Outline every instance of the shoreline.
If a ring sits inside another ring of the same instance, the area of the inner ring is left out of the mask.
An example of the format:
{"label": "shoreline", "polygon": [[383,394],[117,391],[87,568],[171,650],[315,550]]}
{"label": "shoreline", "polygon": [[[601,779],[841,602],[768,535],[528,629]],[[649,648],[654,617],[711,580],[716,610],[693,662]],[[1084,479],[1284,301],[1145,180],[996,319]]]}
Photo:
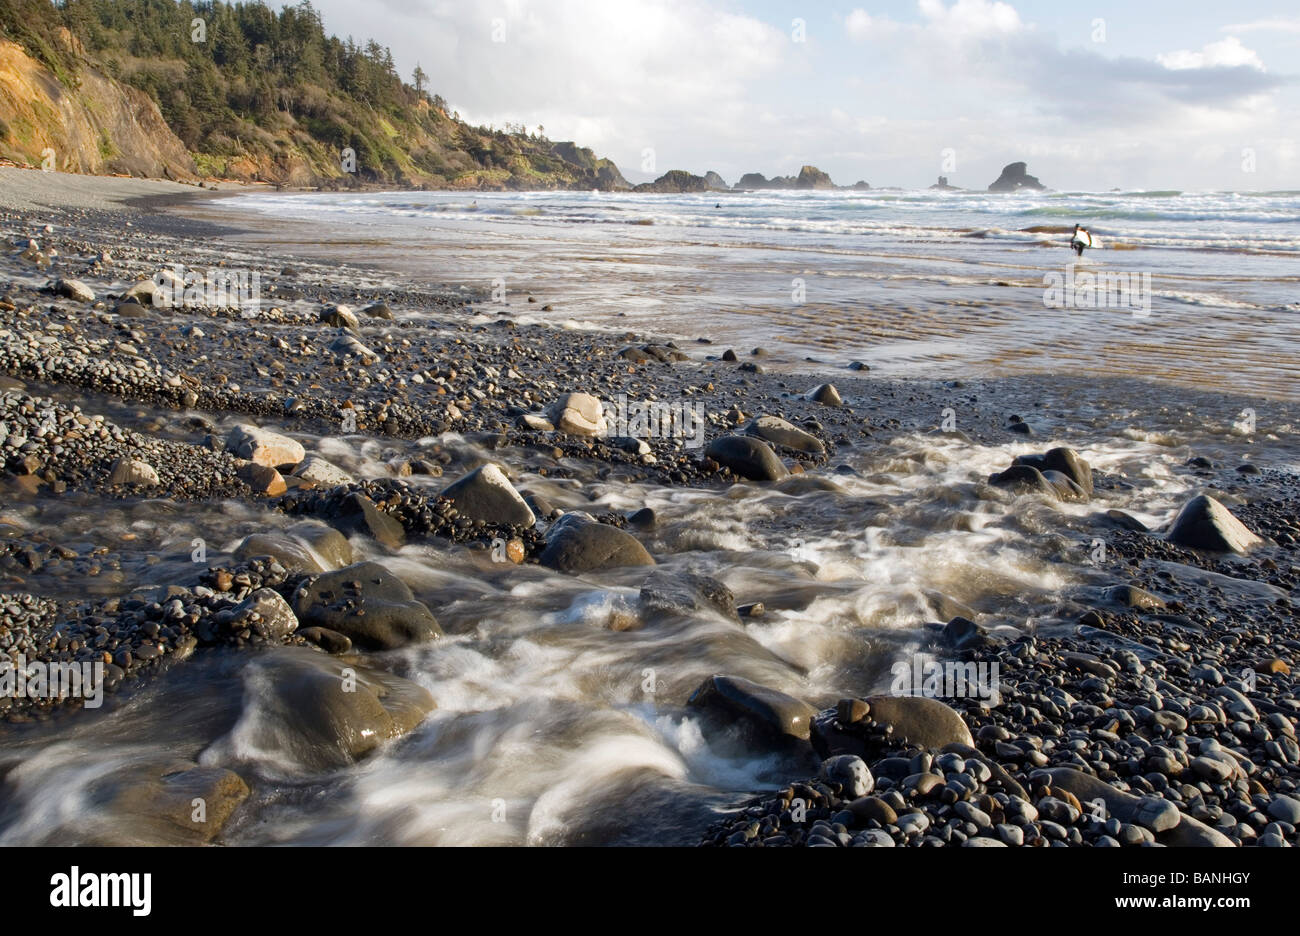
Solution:
{"label": "shoreline", "polygon": [[[763,357],[708,344],[680,348],[647,334],[567,330],[478,312],[482,295],[327,262],[293,260],[225,238],[234,230],[184,215],[210,193],[64,185],[59,208],[16,208],[0,174],[0,215],[12,241],[4,258],[0,330],[6,506],[1,522],[7,651],[45,662],[103,662],[110,691],[98,712],[1,698],[0,776],[86,718],[113,732],[149,691],[198,711],[177,744],[186,771],[198,771],[200,750],[218,758],[220,821],[205,829],[163,834],[137,804],[108,811],[119,823],[143,816],[146,839],[177,844],[254,842],[274,785],[227,753],[243,669],[263,671],[295,718],[281,727],[304,764],[340,769],[421,743],[421,722],[463,714],[438,685],[455,674],[421,669],[423,647],[460,647],[514,602],[551,594],[529,612],[548,626],[526,637],[549,646],[570,629],[608,655],[632,640],[652,641],[667,684],[647,701],[630,689],[580,698],[597,721],[649,703],[666,718],[698,717],[711,743],[776,763],[762,783],[712,791],[709,803],[663,794],[673,841],[737,845],[1126,844],[1295,844],[1297,688],[1290,674],[1300,643],[1289,597],[1297,586],[1300,509],[1292,431],[1250,472],[1236,470],[1255,448],[1232,434],[1194,435],[1203,424],[1229,425],[1245,399],[1129,379],[1052,375],[961,380],[887,379],[833,369],[816,378],[753,366]],[[788,647],[764,630],[830,599],[838,582],[782,544],[793,533],[831,545],[844,525],[880,530],[899,547],[991,527],[996,519],[1045,575],[1070,571],[1062,594],[1002,594],[1006,586],[928,599],[911,629],[868,634],[829,684],[810,685],[799,640]],[[879,667],[912,640],[941,659],[1000,665],[1001,697],[947,699],[936,729],[921,703],[882,698]],[[170,264],[257,270],[266,288],[257,312],[121,301],[128,285]],[[1212,491],[1264,541],[1239,556],[1174,543],[1124,510],[1172,513],[1160,485]],[[588,399],[699,403],[704,437],[698,449],[673,436],[633,439],[594,435]],[[772,543],[700,538],[704,519],[736,502]],[[342,665],[364,672],[370,700],[329,719],[318,711]],[[563,617],[591,590],[616,596],[595,625]],[[1293,403],[1257,403],[1261,434],[1298,423]],[[115,780],[148,791],[163,768],[146,759]],[[611,664],[635,687],[648,658],[630,651]],[[320,598],[327,586],[348,590],[372,620]],[[965,459],[988,459],[1004,478],[977,479],[960,468]],[[631,815],[605,841],[648,841]],[[1155,472],[1161,446],[1196,457]],[[1075,456],[1033,461],[1061,448],[1096,453],[1098,468]],[[1097,793],[1114,813],[1098,821],[1081,807]],[[1126,415],[1157,394],[1168,414]],[[20,788],[12,802],[40,808],[40,790]],[[361,732],[387,739],[383,748],[340,741]],[[927,479],[926,466],[946,459],[955,467]],[[86,837],[127,841],[115,826]],[[577,819],[558,840],[584,840]],[[1258,685],[1237,687],[1250,666]],[[1101,537],[1106,558],[1088,558]]]}

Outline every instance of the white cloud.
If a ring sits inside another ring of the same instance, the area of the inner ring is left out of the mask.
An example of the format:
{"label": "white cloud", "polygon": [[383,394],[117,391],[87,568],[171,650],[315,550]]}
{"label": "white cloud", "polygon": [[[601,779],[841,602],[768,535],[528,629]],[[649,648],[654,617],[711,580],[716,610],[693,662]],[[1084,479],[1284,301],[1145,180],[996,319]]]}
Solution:
{"label": "white cloud", "polygon": [[887,17],[873,17],[863,9],[859,8],[852,11],[845,19],[845,29],[850,38],[859,41],[866,41],[886,37],[893,34],[899,29],[899,25]]}
{"label": "white cloud", "polygon": [[1223,40],[1208,44],[1199,51],[1183,50],[1157,55],[1157,61],[1169,69],[1174,70],[1216,68],[1231,68],[1248,66],[1261,71],[1265,70],[1264,63],[1256,52],[1246,47],[1234,36],[1229,36]]}
{"label": "white cloud", "polygon": [[[1006,162],[1029,159],[1030,171],[1054,187],[1230,187],[1240,182],[1239,152],[1246,145],[1259,150],[1261,169],[1251,183],[1281,187],[1296,166],[1295,142],[1281,135],[1300,122],[1293,76],[1265,69],[1262,57],[1211,22],[1203,28],[1217,42],[1159,56],[1158,36],[1146,37],[1147,52],[1114,57],[1104,45],[1072,48],[1009,3],[995,0],[918,0],[907,14],[879,15],[870,0],[828,24],[809,16],[807,42],[792,42],[787,15],[751,13],[743,0],[386,0],[316,0],[330,32],[389,44],[406,75],[420,61],[432,87],[472,122],[544,124],[551,139],[572,139],[614,160],[633,182],[674,169],[717,170],[731,182],[747,171],[787,175],[812,162],[843,183],[925,185],[944,171],[958,186],[985,187]],[[957,151],[957,171],[942,170],[940,153],[948,147]],[[492,43],[492,19],[505,18],[506,42]],[[641,170],[646,148],[655,149],[654,170]]]}
{"label": "white cloud", "polygon": [[1300,33],[1300,18],[1277,18],[1228,25],[1221,28],[1219,32],[1230,33],[1240,33],[1266,31],[1273,32]]}
{"label": "white cloud", "polygon": [[934,39],[962,43],[1012,35],[1026,28],[1017,11],[1007,3],[988,0],[957,0],[950,6],[939,0],[918,0],[916,6],[923,22],[912,24],[900,23],[885,16],[873,16],[861,8],[854,9],[845,19],[845,31],[853,40],[864,41],[891,37],[902,31],[908,32],[910,39]]}
{"label": "white cloud", "polygon": [[940,0],[919,0],[918,5],[920,12],[932,29],[944,35],[966,39],[978,39],[993,36],[1006,36],[1021,31],[1024,26],[1015,8],[1006,3],[987,0],[958,0],[951,6],[947,6]]}

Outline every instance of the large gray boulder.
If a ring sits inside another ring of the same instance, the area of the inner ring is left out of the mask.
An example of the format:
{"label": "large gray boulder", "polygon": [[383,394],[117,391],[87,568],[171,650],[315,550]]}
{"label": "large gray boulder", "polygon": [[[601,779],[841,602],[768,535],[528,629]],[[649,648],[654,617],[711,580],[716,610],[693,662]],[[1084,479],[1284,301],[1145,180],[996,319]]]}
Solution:
{"label": "large gray boulder", "polygon": [[642,606],[647,612],[691,617],[703,612],[713,612],[736,624],[740,623],[733,593],[725,584],[709,576],[687,571],[678,573],[656,568],[641,586],[639,597]]}
{"label": "large gray boulder", "polygon": [[1087,497],[1091,497],[1094,491],[1091,466],[1076,451],[1067,447],[1059,447],[1042,454],[1023,455],[1016,458],[1013,463],[1017,465],[1028,465],[1042,472],[1053,471],[1059,472],[1079,487]]}
{"label": "large gray boulder", "polygon": [[788,476],[788,471],[769,445],[760,439],[747,436],[727,435],[710,440],[703,453],[740,477],[756,481],[778,481]]}
{"label": "large gray boulder", "polygon": [[470,519],[496,524],[511,524],[530,527],[536,519],[532,511],[498,466],[489,463],[481,466],[447,486],[440,492],[440,496],[451,500],[459,514]]}
{"label": "large gray boulder", "polygon": [[687,705],[706,711],[715,719],[727,723],[737,723],[743,733],[765,742],[807,742],[812,718],[816,715],[816,709],[804,701],[740,677],[715,675],[705,680],[690,696]]}
{"label": "large gray boulder", "polygon": [[548,531],[546,545],[539,557],[541,565],[566,573],[580,573],[612,567],[655,565],[655,561],[636,537],[612,525],[600,523],[589,515],[577,511],[563,515]]}
{"label": "large gray boulder", "polygon": [[293,597],[293,609],[302,625],[320,627],[343,634],[361,649],[388,650],[432,639],[440,635],[441,630],[434,616],[424,604],[416,600],[406,584],[377,562],[365,561],[309,579],[299,586]]}
{"label": "large gray boulder", "polygon": [[1188,501],[1179,512],[1167,537],[1169,541],[1182,546],[1210,551],[1244,553],[1264,541],[1252,532],[1219,501],[1202,493]]}
{"label": "large gray boulder", "polygon": [[824,444],[816,437],[781,418],[769,415],[760,415],[749,422],[740,430],[743,434],[760,438],[773,445],[811,454],[822,454],[825,450]]}
{"label": "large gray boulder", "polygon": [[283,648],[249,661],[245,677],[245,713],[230,735],[238,739],[237,749],[267,750],[308,768],[327,769],[347,766],[375,750],[384,742],[409,732],[436,706],[428,690],[409,680],[304,648]]}

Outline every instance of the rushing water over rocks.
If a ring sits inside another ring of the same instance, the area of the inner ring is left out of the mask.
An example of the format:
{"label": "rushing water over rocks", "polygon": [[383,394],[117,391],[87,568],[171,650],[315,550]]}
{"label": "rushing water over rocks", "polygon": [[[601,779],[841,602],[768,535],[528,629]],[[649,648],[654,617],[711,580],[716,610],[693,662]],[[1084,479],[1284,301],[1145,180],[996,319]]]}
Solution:
{"label": "rushing water over rocks", "polygon": [[[115,297],[174,259],[198,266],[214,256],[161,230],[124,237],[92,215],[5,219],[6,237],[55,249],[61,277],[81,280],[99,299],[62,298],[10,248],[0,312],[5,505],[0,515],[1,650],[30,659],[103,661],[109,693],[100,710],[70,700],[0,698],[0,844],[51,842],[518,844],[630,843],[913,844],[1193,841],[1296,844],[1295,664],[1300,425],[1294,404],[1123,378],[1040,376],[896,380],[840,369],[815,378],[761,368],[748,348],[523,324],[478,312],[479,294],[413,287],[349,269],[222,248],[223,260],[258,270],[272,297],[251,319],[231,309],[143,307]],[[568,394],[699,405],[706,443],[601,435],[587,401]],[[934,703],[947,714],[921,719],[890,687],[929,660],[999,664],[999,687]],[[1262,540],[1243,552],[1209,552],[1167,535],[1185,504],[1204,491]],[[356,337],[378,360],[333,353],[341,333]],[[1095,823],[1084,808],[1096,793],[1112,804]],[[206,802],[206,822],[191,819],[195,797]]]}

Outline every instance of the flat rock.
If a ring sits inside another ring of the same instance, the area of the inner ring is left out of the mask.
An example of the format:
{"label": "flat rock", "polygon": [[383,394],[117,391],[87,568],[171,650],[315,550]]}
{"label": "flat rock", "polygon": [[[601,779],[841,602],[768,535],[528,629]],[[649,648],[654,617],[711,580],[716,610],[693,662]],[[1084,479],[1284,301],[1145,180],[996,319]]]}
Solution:
{"label": "flat rock", "polygon": [[309,454],[292,471],[293,476],[312,482],[323,488],[327,488],[350,483],[355,480],[350,473],[316,454]]}
{"label": "flat rock", "polygon": [[305,451],[300,443],[286,436],[249,424],[241,424],[234,427],[228,435],[225,444],[226,450],[237,457],[271,468],[291,468],[304,460]]}
{"label": "flat rock", "polygon": [[66,278],[61,278],[55,282],[54,291],[60,296],[80,302],[86,303],[95,302],[95,293],[84,283],[79,280]]}
{"label": "flat rock", "polygon": [[110,485],[124,484],[129,485],[156,486],[161,483],[156,470],[144,460],[123,457],[118,459],[112,467],[108,481]]}

